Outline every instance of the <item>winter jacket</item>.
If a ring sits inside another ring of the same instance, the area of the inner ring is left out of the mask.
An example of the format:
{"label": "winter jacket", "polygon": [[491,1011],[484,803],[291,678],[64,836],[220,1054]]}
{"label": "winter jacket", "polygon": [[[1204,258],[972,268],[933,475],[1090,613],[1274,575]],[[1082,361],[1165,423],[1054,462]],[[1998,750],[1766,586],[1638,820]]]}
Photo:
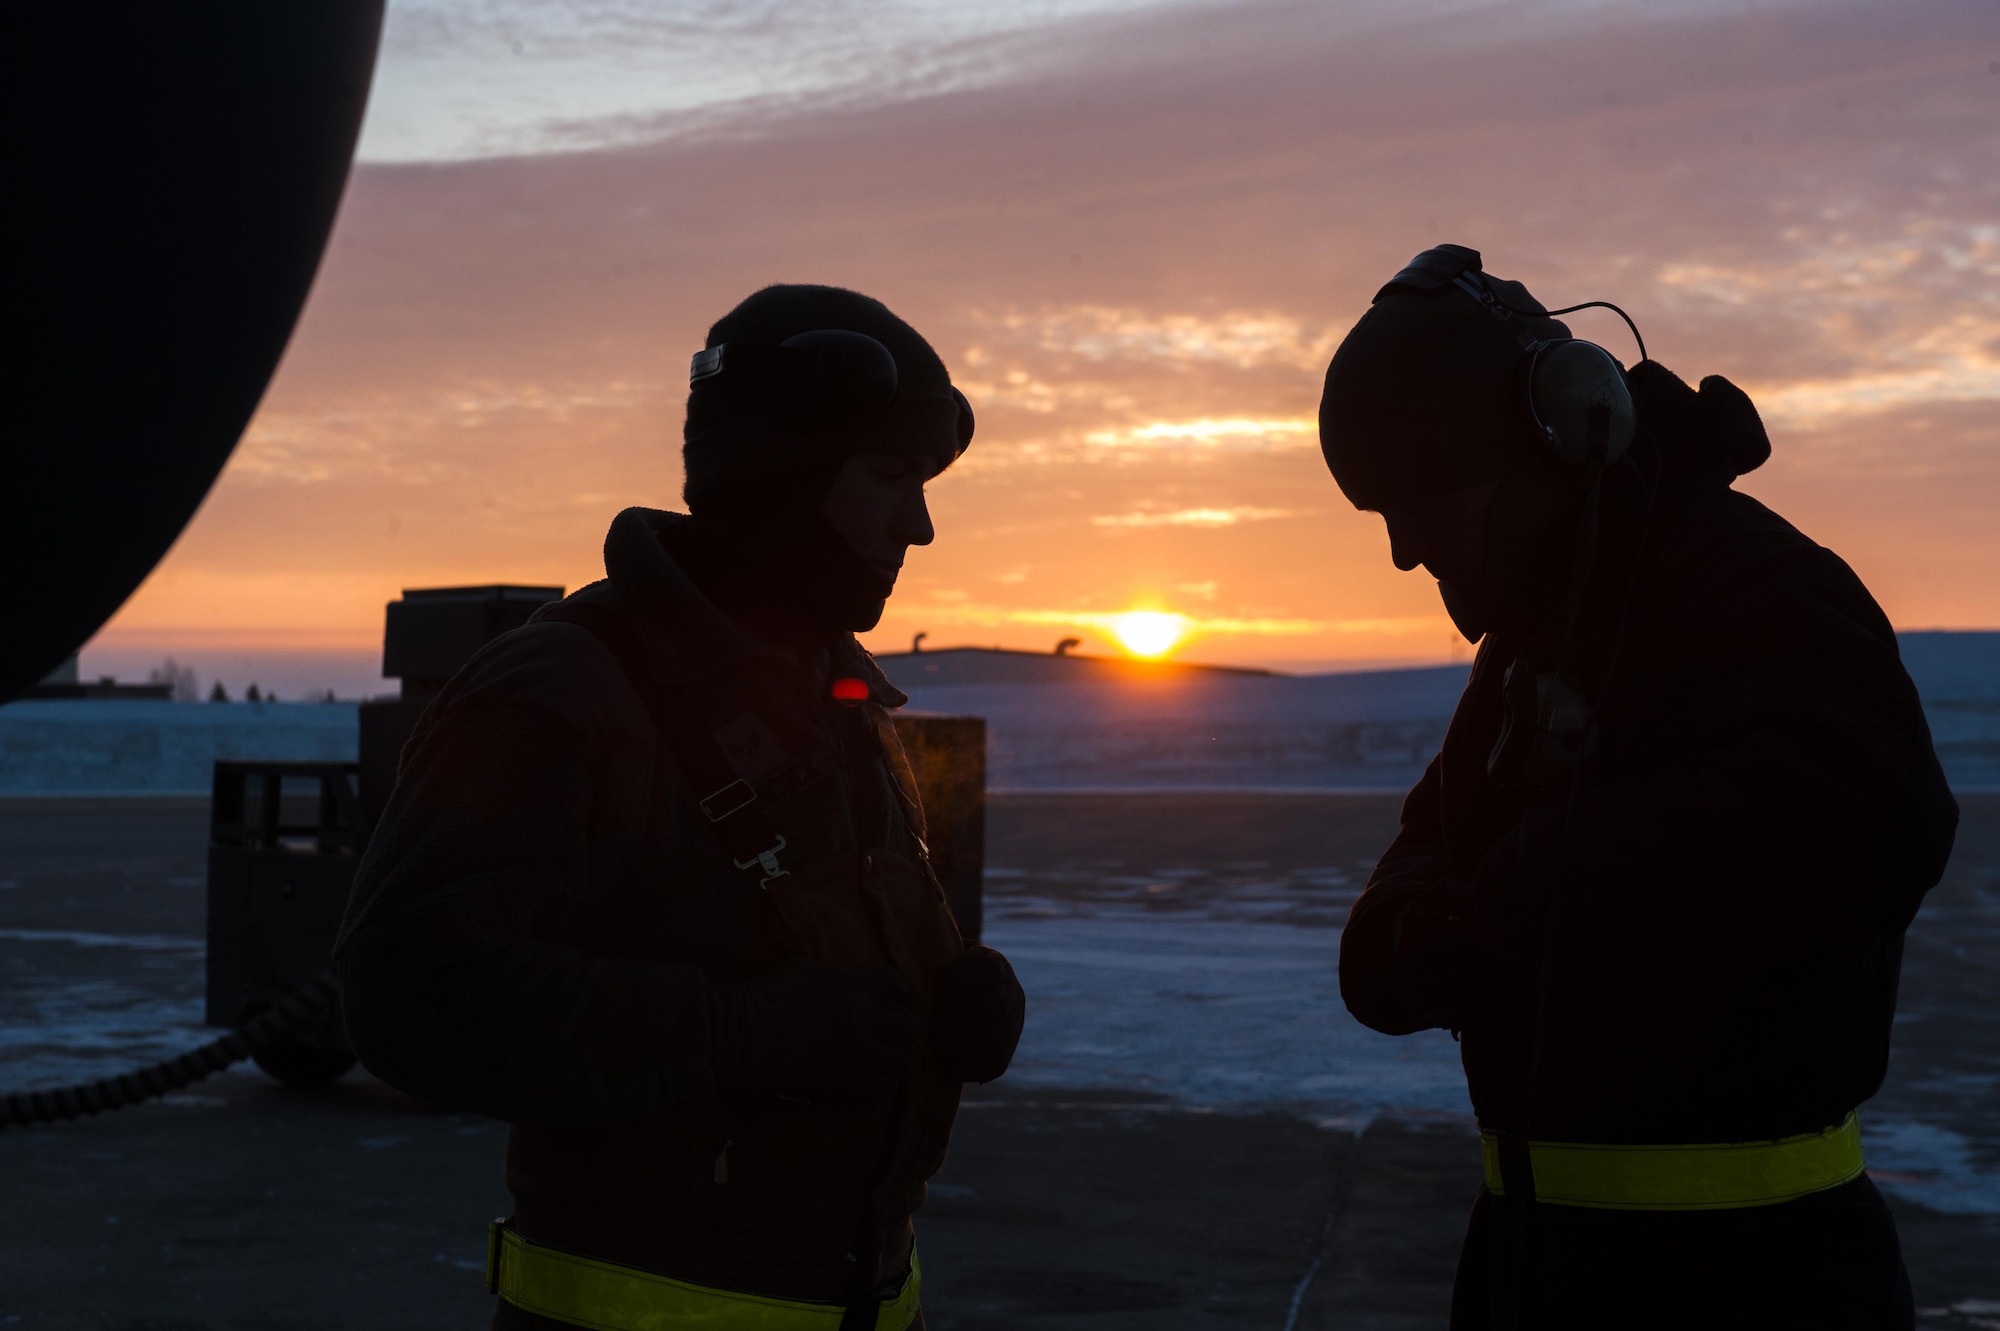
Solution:
{"label": "winter jacket", "polygon": [[[1729,483],[1769,453],[1753,409],[1727,381],[1708,380],[1698,394],[1649,361],[1630,375],[1641,427],[1632,463],[1606,478],[1601,549],[1566,661],[1561,614],[1526,632],[1494,632],[1483,641],[1441,751],[1406,800],[1399,834],[1354,907],[1340,947],[1341,992],[1359,1020],[1389,1034],[1442,1026],[1459,1036],[1474,1110],[1486,1130],[1561,1142],[1696,1143],[1769,1139],[1834,1126],[1879,1088],[1886,1068],[1903,933],[1949,857],[1957,815],[1891,626],[1847,564]],[[1595,745],[1576,780],[1538,791],[1488,775],[1507,709],[1503,679],[1516,660],[1529,669],[1561,665],[1595,702]]]}
{"label": "winter jacket", "polygon": [[[881,1284],[908,1268],[912,1215],[943,1155],[960,1089],[917,1053],[897,1099],[857,1107],[718,1092],[710,1045],[709,995],[789,953],[898,966],[921,992],[936,964],[963,946],[924,855],[916,797],[883,710],[906,702],[851,637],[802,660],[751,635],[705,600],[659,539],[679,515],[635,509],[619,514],[605,542],[606,576],[562,603],[610,613],[633,632],[624,649],[555,608],[483,648],[428,709],[406,748],[397,786],[364,858],[337,950],[347,1028],[364,1065],[391,1084],[438,1105],[509,1121],[508,1181],[520,1230],[532,1240],[718,1287],[820,1301],[844,1301],[856,1287],[853,1253],[873,1248]],[[744,718],[770,760],[750,769],[793,876],[763,891],[720,841],[660,721],[725,732]],[[859,914],[817,921],[786,914],[781,899],[813,909],[850,901]],[[862,679],[869,697],[857,706],[831,697],[832,679]],[[630,677],[632,643],[643,658],[645,696]],[[807,900],[798,883],[826,886]]]}

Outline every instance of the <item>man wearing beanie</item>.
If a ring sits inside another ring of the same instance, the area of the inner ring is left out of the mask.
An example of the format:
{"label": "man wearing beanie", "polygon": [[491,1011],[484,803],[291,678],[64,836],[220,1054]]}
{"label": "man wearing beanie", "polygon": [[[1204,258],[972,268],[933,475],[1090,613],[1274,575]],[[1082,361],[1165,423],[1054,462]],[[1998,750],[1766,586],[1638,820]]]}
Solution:
{"label": "man wearing beanie", "polygon": [[437,1105],[506,1119],[513,1216],[490,1231],[488,1272],[497,1328],[900,1330],[923,1324],[912,1220],[947,1146],[961,1085],[1004,1073],[1021,1030],[1025,999],[1004,956],[962,941],[924,848],[922,808],[885,711],[905,703],[852,636],[877,624],[908,548],[934,539],[923,487],[970,443],[972,411],[925,339],[876,300],[830,286],[773,286],[717,321],[692,367],[684,446],[688,515],[632,507],[616,516],[605,543],[606,576],[482,649],[429,707],[405,751],[397,786],[366,853],[337,950],[347,1030],[363,1064],[387,1082]]}
{"label": "man wearing beanie", "polygon": [[1328,466],[1352,503],[1384,515],[1395,564],[1435,575],[1454,621],[1480,648],[1442,749],[1404,804],[1400,832],[1354,907],[1340,949],[1341,992],[1359,1020],[1390,1035],[1444,1027],[1459,1040],[1485,1161],[1458,1267],[1451,1326],[1485,1328],[1775,1327],[1910,1328],[1915,1314],[1891,1216],[1865,1173],[1855,1112],[1884,1078],[1904,930],[1946,863],[1958,817],[1888,621],[1846,564],[1730,484],[1770,454],[1750,399],[1719,376],[1694,389],[1650,359],[1625,372],[1604,351],[1579,342],[1519,285],[1484,274],[1477,252],[1447,245],[1427,252],[1384,287],[1331,362],[1319,419]]}

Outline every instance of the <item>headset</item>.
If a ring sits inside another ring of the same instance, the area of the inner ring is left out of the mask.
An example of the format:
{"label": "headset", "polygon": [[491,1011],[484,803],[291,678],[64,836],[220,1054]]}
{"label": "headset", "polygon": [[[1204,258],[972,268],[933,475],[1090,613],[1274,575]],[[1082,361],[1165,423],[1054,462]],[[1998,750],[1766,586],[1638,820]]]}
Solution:
{"label": "headset", "polygon": [[[726,342],[695,353],[690,361],[690,392],[727,393],[745,408],[774,417],[782,424],[809,435],[839,435],[887,423],[897,412],[900,377],[895,357],[882,342],[865,334],[843,329],[822,329],[799,333],[774,346]],[[955,386],[948,390],[948,403],[955,409],[959,451],[970,443],[974,422],[971,404]]]}
{"label": "headset", "polygon": [[[1558,460],[1575,467],[1596,470],[1618,462],[1630,448],[1635,434],[1635,413],[1621,366],[1608,351],[1594,343],[1576,338],[1542,338],[1522,333],[1522,360],[1517,376],[1522,386],[1522,407],[1533,436]],[[1587,308],[1607,308],[1618,314],[1633,332],[1642,362],[1647,358],[1644,342],[1630,316],[1611,302],[1591,301],[1552,311],[1541,308],[1518,283],[1500,281],[1484,273],[1479,251],[1447,243],[1422,252],[1376,293],[1375,302],[1394,290],[1433,292],[1452,287],[1478,303],[1496,322],[1509,323],[1517,317],[1545,319]]]}
{"label": "headset", "polygon": [[1506,717],[1487,764],[1490,776],[1549,791],[1571,781],[1595,749],[1594,706],[1562,666],[1567,661],[1583,595],[1596,561],[1602,477],[1606,469],[1627,458],[1636,435],[1636,414],[1621,364],[1603,347],[1583,339],[1540,336],[1528,323],[1587,308],[1607,308],[1618,314],[1632,331],[1642,362],[1647,356],[1643,338],[1631,316],[1610,301],[1589,301],[1549,312],[1534,301],[1523,286],[1484,274],[1479,251],[1447,243],[1422,252],[1378,291],[1376,301],[1393,291],[1442,292],[1450,288],[1473,300],[1498,324],[1520,319],[1519,410],[1528,431],[1550,458],[1590,475],[1578,524],[1567,602],[1567,620],[1557,669],[1534,670],[1524,659],[1511,665],[1502,683]]}

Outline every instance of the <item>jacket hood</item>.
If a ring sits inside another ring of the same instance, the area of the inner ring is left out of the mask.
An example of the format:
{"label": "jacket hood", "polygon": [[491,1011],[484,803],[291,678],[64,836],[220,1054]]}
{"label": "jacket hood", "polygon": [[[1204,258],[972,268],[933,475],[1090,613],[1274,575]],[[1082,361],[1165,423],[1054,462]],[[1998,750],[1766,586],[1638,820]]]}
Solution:
{"label": "jacket hood", "polygon": [[[756,657],[784,657],[784,653],[742,627],[711,603],[660,540],[662,532],[675,524],[693,521],[687,514],[631,506],[615,517],[604,541],[606,581],[641,631],[654,667],[666,679],[692,680],[715,674],[733,663]],[[872,657],[850,633],[827,642],[832,677],[858,677],[868,684],[871,700],[891,710],[905,705],[909,699],[888,680]],[[604,583],[577,592],[582,597]]]}
{"label": "jacket hood", "polygon": [[1762,465],[1771,456],[1771,444],[1756,407],[1746,393],[1721,375],[1706,376],[1695,390],[1660,363],[1647,359],[1626,372],[1641,438],[1649,439],[1661,462],[1663,483],[1671,489],[1684,490],[1714,485],[1725,486]]}

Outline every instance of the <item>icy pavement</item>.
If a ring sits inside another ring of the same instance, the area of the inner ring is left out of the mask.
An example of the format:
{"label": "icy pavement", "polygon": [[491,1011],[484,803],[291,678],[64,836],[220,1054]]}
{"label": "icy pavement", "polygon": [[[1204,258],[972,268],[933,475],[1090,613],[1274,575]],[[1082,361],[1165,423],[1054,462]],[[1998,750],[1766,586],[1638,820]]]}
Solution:
{"label": "icy pavement", "polygon": [[199,938],[129,935],[61,930],[0,928],[0,1092],[42,1089],[102,1078],[177,1055],[221,1033],[202,1025],[205,943]]}
{"label": "icy pavement", "polygon": [[[1358,1025],[1340,1002],[1336,972],[1340,923],[1359,888],[1356,875],[1335,867],[1279,869],[1261,864],[1136,872],[1124,862],[1072,861],[1029,870],[989,869],[986,939],[1010,956],[1031,998],[1027,1028],[1008,1082],[1014,1086],[1153,1092],[1188,1106],[1222,1111],[1279,1108],[1331,1124],[1358,1124],[1381,1115],[1472,1123],[1456,1046],[1444,1031],[1388,1038]],[[1882,1098],[1861,1111],[1871,1176],[1897,1196],[1945,1213],[2000,1215],[2000,1151],[1974,1106],[1992,1098],[2000,1077],[1982,1070],[1947,1070],[1913,1030],[1937,1019],[1923,1009],[1930,986],[1917,982],[1899,1027],[1898,1065]],[[1912,931],[1913,959],[1942,944],[1963,962],[1967,944],[2000,935],[1988,919],[1983,937],[1957,893],[1943,893]],[[1992,1065],[2000,1053],[1974,1038],[1956,1053]]]}
{"label": "icy pavement", "polygon": [[1001,867],[989,871],[985,937],[1011,958],[1031,998],[1027,1028],[1008,1081],[1012,1085],[1152,1091],[1192,1105],[1220,1108],[1286,1107],[1313,1117],[1363,1121],[1382,1111],[1471,1121],[1455,1044],[1443,1031],[1405,1039],[1382,1036],[1355,1023],[1340,1001],[1337,982],[1338,926],[1360,884],[1336,866],[1285,870],[1243,864],[1215,870],[1171,868],[1146,875],[1078,862],[1033,874]]}
{"label": "icy pavement", "polygon": [[1472,1121],[1454,1042],[1442,1031],[1399,1040],[1366,1030],[1345,1013],[1333,981],[1338,935],[1280,925],[1065,918],[1000,920],[986,935],[1011,958],[1031,996],[1028,1026],[1008,1081],[1012,1085],[1154,1091],[1192,1105],[1221,1108],[1286,1107],[1316,1118],[1361,1122],[1385,1110]]}
{"label": "icy pavement", "polygon": [[1889,1116],[1871,1116],[1864,1108],[1862,1126],[1869,1175],[1884,1189],[1934,1210],[1954,1214],[2000,1215],[2000,1168],[1995,1167],[1990,1146],[1983,1153],[1975,1141],[1940,1124]]}
{"label": "icy pavement", "polygon": [[[1276,1108],[1336,1127],[1388,1116],[1470,1124],[1456,1046],[1442,1031],[1392,1039],[1361,1028],[1341,1005],[1336,972],[1341,923],[1367,872],[1360,853],[1381,834],[1354,799],[1232,797],[995,801],[985,936],[1012,958],[1030,995],[1029,1023],[1007,1087],[1157,1096],[1172,1107],[1230,1113]],[[199,824],[193,811],[166,853],[132,820],[168,814],[143,800],[123,807],[120,824],[91,832],[89,808],[72,801],[0,812],[0,1007],[0,1092],[68,1084],[177,1054],[216,1034],[200,1024],[203,971]],[[1969,801],[1958,858],[1911,931],[1894,1057],[1885,1091],[1862,1111],[1872,1173],[1886,1189],[1937,1212],[2000,1217],[2000,1139],[1993,1128],[2000,1077],[2000,1017],[1991,984],[2000,947],[2000,799]],[[122,835],[133,843],[126,861],[97,848]],[[1393,817],[1393,801],[1379,801],[1375,817]],[[1239,858],[1251,846],[1272,860]],[[75,827],[37,827],[57,816]]]}

